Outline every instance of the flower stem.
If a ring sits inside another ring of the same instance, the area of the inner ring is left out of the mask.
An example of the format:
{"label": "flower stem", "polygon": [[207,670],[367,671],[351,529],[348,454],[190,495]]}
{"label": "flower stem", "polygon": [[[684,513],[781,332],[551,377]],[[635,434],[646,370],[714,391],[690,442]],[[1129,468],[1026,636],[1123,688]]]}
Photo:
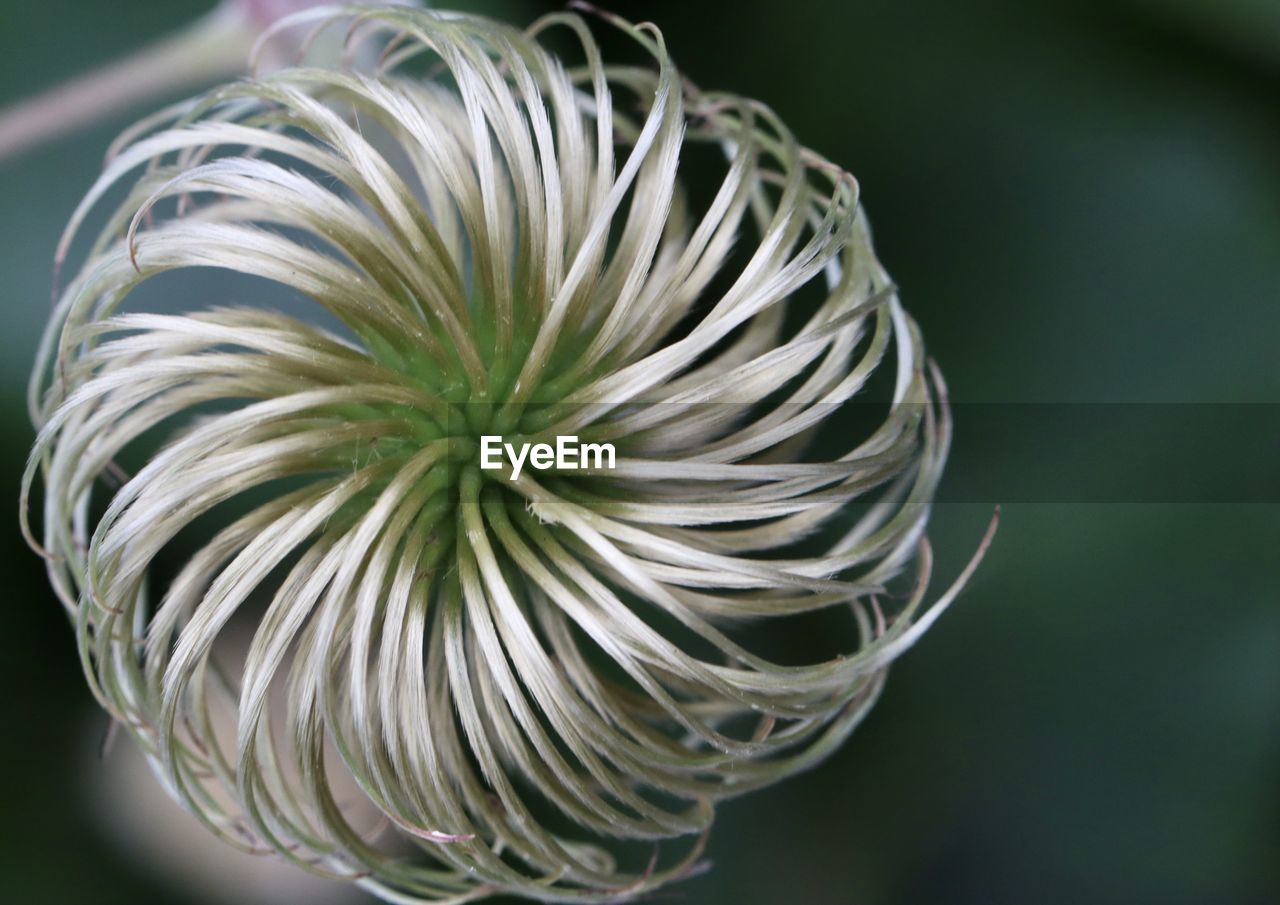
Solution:
{"label": "flower stem", "polygon": [[148,100],[228,76],[243,68],[257,33],[239,5],[225,2],[212,12],[177,33],[161,39],[131,55],[74,78],[35,97],[0,111],[0,162],[23,153]]}

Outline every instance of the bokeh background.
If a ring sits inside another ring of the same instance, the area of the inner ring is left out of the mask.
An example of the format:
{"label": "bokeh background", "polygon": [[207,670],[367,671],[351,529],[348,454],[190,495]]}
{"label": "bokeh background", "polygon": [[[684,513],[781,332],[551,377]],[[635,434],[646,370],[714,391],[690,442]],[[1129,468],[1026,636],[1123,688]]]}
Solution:
{"label": "bokeh background", "polygon": [[[990,557],[960,601],[894,670],[879,708],[838,755],[808,775],[722,808],[710,847],[713,871],[659,896],[659,901],[761,905],[1015,905],[1263,905],[1280,902],[1280,194],[1280,5],[1273,0],[1099,0],[737,0],[733,3],[615,2],[617,12],[659,23],[680,66],[701,85],[757,96],[773,106],[804,141],[859,175],[879,250],[961,402],[955,478],[934,520],[943,576],[963,566],[996,502],[1005,502],[1003,524]],[[69,628],[16,529],[17,482],[31,437],[22,401],[36,340],[48,310],[50,263],[59,231],[127,116],[0,166],[0,497],[14,508],[0,523],[0,682],[0,903],[87,905],[251,901],[212,852],[138,842],[170,818],[127,779],[128,768],[95,754],[105,727],[82,684]],[[195,0],[0,0],[0,106],[159,36],[208,8]],[[1075,428],[1033,443],[1052,411],[1119,427],[1123,442],[1071,441]],[[452,3],[527,21],[556,3],[456,1]],[[205,886],[178,879],[202,866]],[[982,404],[983,415],[966,422],[964,404]],[[313,905],[326,893],[293,894]]]}

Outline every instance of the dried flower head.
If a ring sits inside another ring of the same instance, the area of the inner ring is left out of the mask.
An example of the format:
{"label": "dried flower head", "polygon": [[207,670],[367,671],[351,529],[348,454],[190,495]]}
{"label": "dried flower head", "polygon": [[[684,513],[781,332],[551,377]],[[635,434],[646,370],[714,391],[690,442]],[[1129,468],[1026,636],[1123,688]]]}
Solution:
{"label": "dried flower head", "polygon": [[[681,80],[657,30],[605,17],[644,63],[606,65],[592,31],[577,13],[546,16],[525,31],[475,16],[388,7],[310,11],[301,19],[325,27],[344,21],[352,47],[382,47],[374,69],[294,67],[214,91],[124,137],[75,215],[59,254],[114,190],[116,204],[60,300],[33,384],[33,416],[40,429],[23,490],[43,480],[42,540],[53,587],[73,616],[86,675],[99,701],[139,742],[172,794],[229,843],[354,880],[390,901],[462,901],[501,891],[549,901],[601,901],[639,893],[686,874],[696,865],[718,800],[772,783],[818,762],[857,726],[879,693],[886,667],[927,629],[974,566],[928,606],[928,514],[950,427],[938,374],[876,258],[849,174],[802,146],[762,103],[698,90]],[[320,319],[263,308],[180,304],[166,314],[131,309],[139,286],[168,271],[219,267],[287,288],[328,312]],[[485,436],[517,445],[577,437],[618,451],[612,468],[481,467]],[[837,654],[816,663],[777,662],[773,628],[821,612],[848,631]],[[891,375],[883,420],[855,440],[850,427],[835,416],[883,368]],[[824,426],[845,424],[840,454],[810,462]],[[357,818],[339,776],[384,815],[381,826]],[[720,169],[705,200],[682,171],[701,164]],[[253,642],[238,654],[222,642],[249,625]]]}

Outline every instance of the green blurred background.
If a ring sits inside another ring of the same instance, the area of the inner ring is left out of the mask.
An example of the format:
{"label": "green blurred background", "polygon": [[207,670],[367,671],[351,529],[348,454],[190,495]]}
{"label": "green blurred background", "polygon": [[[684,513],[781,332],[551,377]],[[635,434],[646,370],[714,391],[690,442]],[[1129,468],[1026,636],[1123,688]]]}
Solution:
{"label": "green blurred background", "polygon": [[[1280,448],[1280,4],[1274,0],[1039,2],[1024,0],[741,0],[731,3],[617,2],[612,9],[659,23],[679,64],[699,85],[757,96],[774,107],[804,141],[858,174],[880,252],[962,404],[1155,403],[1268,403],[1246,410],[1275,456],[1237,457],[1234,437],[1152,429],[1115,450],[1053,444],[1028,464],[1024,438],[967,429],[962,406],[955,444],[993,499],[957,492],[937,509],[935,539],[943,576],[956,573],[973,548],[1006,477],[1035,464],[1037,484],[1006,499],[1002,528],[986,564],[956,606],[894,670],[880,707],[838,755],[808,775],[722,808],[709,850],[714,870],[657,898],[676,902],[840,905],[1093,903],[1251,905],[1280,902],[1280,502],[1275,490]],[[156,866],[107,813],[134,802],[130,788],[103,804],[102,784],[120,781],[93,753],[104,727],[82,685],[69,628],[16,529],[16,485],[31,437],[22,399],[36,339],[48,311],[50,264],[58,233],[126,117],[0,166],[0,407],[0,481],[15,510],[0,521],[4,575],[3,720],[0,724],[0,902],[30,905],[186,903],[204,899]],[[0,0],[0,106],[160,35],[207,8],[195,0]],[[1100,486],[1125,469],[1156,475],[1161,490],[1144,503],[1079,500],[1052,481],[1059,471]],[[1182,492],[1188,469],[1201,469],[1236,488],[1222,498]],[[558,4],[510,1],[469,4],[522,22]]]}

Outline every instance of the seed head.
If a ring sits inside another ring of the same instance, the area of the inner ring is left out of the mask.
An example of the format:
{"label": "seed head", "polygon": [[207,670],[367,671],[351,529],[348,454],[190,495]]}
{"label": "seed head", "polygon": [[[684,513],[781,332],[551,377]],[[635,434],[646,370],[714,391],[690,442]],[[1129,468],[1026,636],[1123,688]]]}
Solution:
{"label": "seed head", "polygon": [[[919,638],[969,575],[926,605],[931,556],[924,532],[951,435],[942,382],[870,243],[854,177],[802,146],[769,108],[750,99],[698,90],[679,75],[656,28],[603,17],[639,61],[607,66],[588,22],[575,12],[547,16],[524,31],[475,16],[396,7],[304,13],[314,23],[346,23],[353,59],[379,59],[375,69],[295,67],[225,86],[128,134],[72,219],[60,257],[110,196],[105,223],[57,305],[33,384],[32,414],[40,430],[23,489],[43,483],[41,548],[55,590],[74,619],[84,668],[97,699],[137,740],[174,796],[226,841],[357,882],[391,902],[462,901],[501,891],[549,901],[602,901],[641,893],[693,870],[718,801],[774,782],[825,758],[869,712],[891,661]],[[314,315],[182,297],[160,307],[143,284],[191,268],[223,268],[309,300]],[[568,436],[617,448],[613,468],[480,468],[485,436],[531,445]],[[820,625],[834,652],[818,662],[788,663],[779,634],[796,622]],[[882,419],[855,436],[847,405],[884,371]],[[373,827],[334,788],[351,782],[386,819]],[[224,648],[248,626],[248,651]]]}

